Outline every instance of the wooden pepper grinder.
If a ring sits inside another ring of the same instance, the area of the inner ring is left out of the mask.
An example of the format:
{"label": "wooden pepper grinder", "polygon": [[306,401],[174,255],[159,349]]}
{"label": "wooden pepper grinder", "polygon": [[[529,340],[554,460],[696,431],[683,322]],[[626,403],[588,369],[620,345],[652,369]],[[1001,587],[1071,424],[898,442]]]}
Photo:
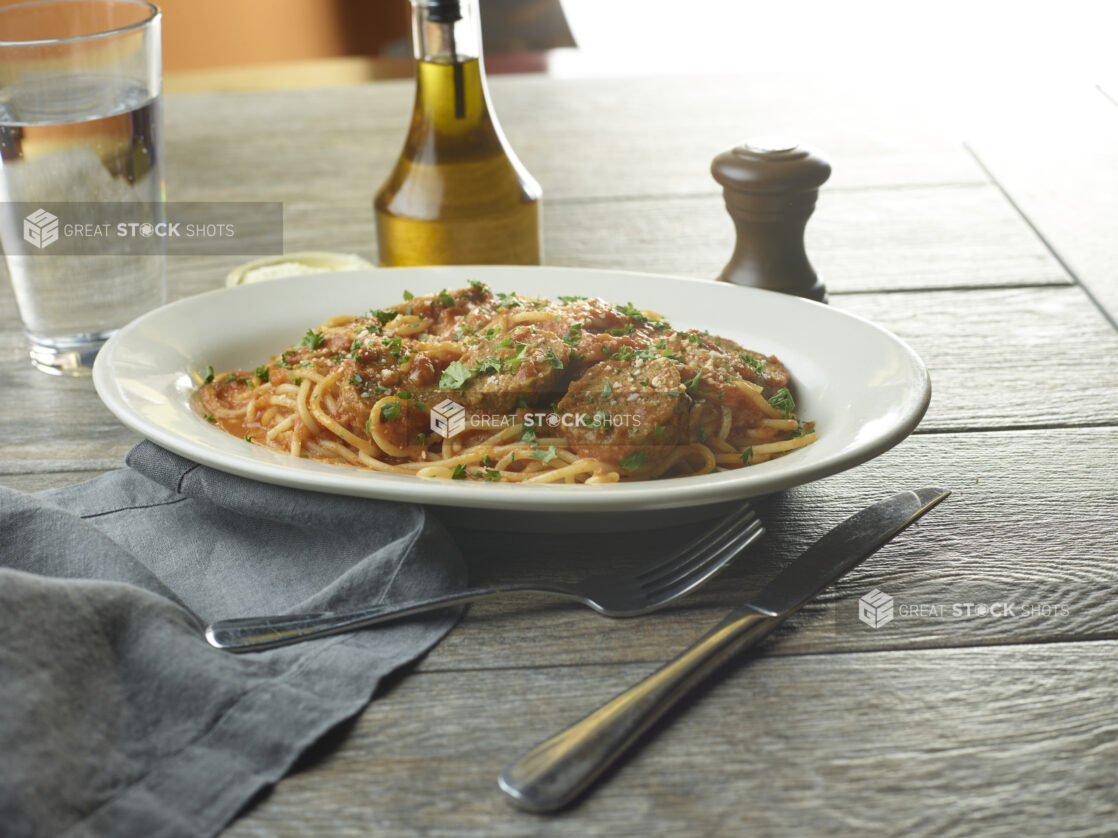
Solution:
{"label": "wooden pepper grinder", "polygon": [[711,174],[723,187],[726,207],[736,226],[737,243],[732,256],[718,279],[737,284],[784,292],[822,302],[826,302],[826,290],[808,261],[804,246],[804,233],[807,221],[814,209],[819,187],[830,177],[831,165],[818,151],[793,141],[766,138],[751,140],[719,155],[712,161]]}

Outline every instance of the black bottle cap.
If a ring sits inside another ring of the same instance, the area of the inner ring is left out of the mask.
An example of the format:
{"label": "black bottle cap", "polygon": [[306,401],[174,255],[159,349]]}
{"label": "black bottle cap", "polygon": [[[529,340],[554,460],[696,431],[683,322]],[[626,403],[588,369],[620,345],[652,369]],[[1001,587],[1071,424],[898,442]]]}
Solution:
{"label": "black bottle cap", "polygon": [[426,8],[429,21],[437,23],[452,23],[462,19],[460,0],[428,0],[421,4]]}

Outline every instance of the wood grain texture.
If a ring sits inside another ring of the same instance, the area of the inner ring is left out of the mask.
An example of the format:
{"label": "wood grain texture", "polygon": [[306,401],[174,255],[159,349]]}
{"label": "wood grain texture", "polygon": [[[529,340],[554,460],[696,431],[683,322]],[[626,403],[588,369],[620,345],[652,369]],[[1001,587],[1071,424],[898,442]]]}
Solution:
{"label": "wood grain texture", "polygon": [[[483,669],[498,663],[503,667],[658,660],[664,650],[698,637],[734,606],[759,589],[822,534],[852,513],[897,491],[931,485],[952,489],[954,496],[840,582],[778,632],[771,655],[1118,637],[1118,607],[1111,594],[1118,584],[1118,550],[1112,542],[1118,514],[1118,427],[1065,431],[918,435],[878,458],[851,471],[768,498],[757,509],[769,532],[760,542],[700,592],[658,614],[635,620],[605,620],[582,607],[544,598],[491,600],[474,604],[457,629],[421,663],[423,670]],[[598,568],[638,567],[704,529],[699,525],[672,532],[599,536],[576,550],[566,536],[517,536],[457,531],[477,581],[491,582],[547,576],[566,578],[592,574]],[[896,619],[875,630],[857,621],[857,599],[876,587],[895,597]],[[963,606],[1014,602],[1013,616],[979,615]]]}
{"label": "wood grain texture", "polygon": [[[995,120],[987,112],[968,121],[965,135],[969,148],[1023,214],[1117,324],[1118,321],[1118,237],[1115,233],[1118,216],[1118,106],[1101,91],[1086,83],[1074,87],[1066,83],[1013,88],[999,93],[1003,103]],[[1074,126],[1074,143],[1065,154],[1052,151],[1068,143],[1068,126]]]}
{"label": "wood grain texture", "polygon": [[1118,683],[1096,673],[1118,665],[1118,643],[1107,642],[757,659],[732,664],[723,676],[698,694],[598,789],[574,808],[550,817],[520,813],[505,803],[494,782],[500,769],[559,728],[575,721],[652,669],[639,664],[416,674],[373,703],[346,737],[346,746],[279,783],[278,789],[226,833],[231,838],[272,835],[701,836],[737,835],[938,836],[1102,835],[1118,818],[1118,804],[1108,779],[1118,767]]}
{"label": "wood grain texture", "polygon": [[[808,228],[807,245],[810,258],[832,294],[929,288],[1070,284],[1067,274],[994,186],[978,185],[837,191],[824,195]],[[543,216],[545,264],[643,271],[713,278],[721,272],[734,247],[734,229],[719,194],[662,198],[544,202]],[[288,250],[323,249],[358,253],[376,263],[375,229],[369,200],[290,202],[285,205],[285,243]]]}
{"label": "wood grain texture", "polygon": [[[882,99],[860,78],[805,79],[777,75],[727,84],[725,79],[616,79],[605,85],[591,79],[554,80],[530,76],[493,78],[490,85],[497,112],[515,151],[544,187],[545,199],[720,193],[708,170],[712,157],[751,135],[785,133],[819,145],[831,156],[835,173],[826,190],[871,186],[985,182],[985,176],[954,139],[941,132],[916,105],[900,97]],[[410,82],[384,82],[371,85],[320,90],[187,94],[168,97],[166,115],[168,197],[175,200],[370,200],[401,151],[414,91]]]}

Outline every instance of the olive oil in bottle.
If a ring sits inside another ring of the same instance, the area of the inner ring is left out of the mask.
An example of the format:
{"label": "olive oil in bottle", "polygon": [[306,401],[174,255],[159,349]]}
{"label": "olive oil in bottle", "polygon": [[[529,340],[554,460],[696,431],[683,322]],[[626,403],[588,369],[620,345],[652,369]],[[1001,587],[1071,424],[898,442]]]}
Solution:
{"label": "olive oil in bottle", "polygon": [[540,187],[519,161],[505,139],[489,103],[480,47],[480,29],[474,0],[413,0],[413,34],[417,66],[417,89],[411,122],[402,154],[374,200],[381,266],[460,264],[540,264]]}

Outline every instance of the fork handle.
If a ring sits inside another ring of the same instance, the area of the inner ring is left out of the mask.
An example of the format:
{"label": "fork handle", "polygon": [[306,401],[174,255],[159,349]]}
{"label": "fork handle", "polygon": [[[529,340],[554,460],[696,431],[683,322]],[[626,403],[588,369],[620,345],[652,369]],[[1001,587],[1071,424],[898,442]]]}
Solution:
{"label": "fork handle", "polygon": [[737,653],[754,644],[771,632],[785,617],[759,613],[729,616],[672,661],[571,727],[544,742],[505,769],[499,777],[498,784],[517,806],[531,811],[546,812],[560,808],[575,798],[596,779],[651,726],[703,679]]}
{"label": "fork handle", "polygon": [[500,586],[479,587],[408,602],[381,604],[355,611],[342,613],[320,613],[242,618],[217,621],[208,626],[205,631],[206,640],[214,647],[232,652],[256,651],[288,645],[324,636],[351,631],[371,625],[415,614],[472,601],[492,595],[515,591],[561,594],[559,590],[551,590],[535,585],[508,584]]}

